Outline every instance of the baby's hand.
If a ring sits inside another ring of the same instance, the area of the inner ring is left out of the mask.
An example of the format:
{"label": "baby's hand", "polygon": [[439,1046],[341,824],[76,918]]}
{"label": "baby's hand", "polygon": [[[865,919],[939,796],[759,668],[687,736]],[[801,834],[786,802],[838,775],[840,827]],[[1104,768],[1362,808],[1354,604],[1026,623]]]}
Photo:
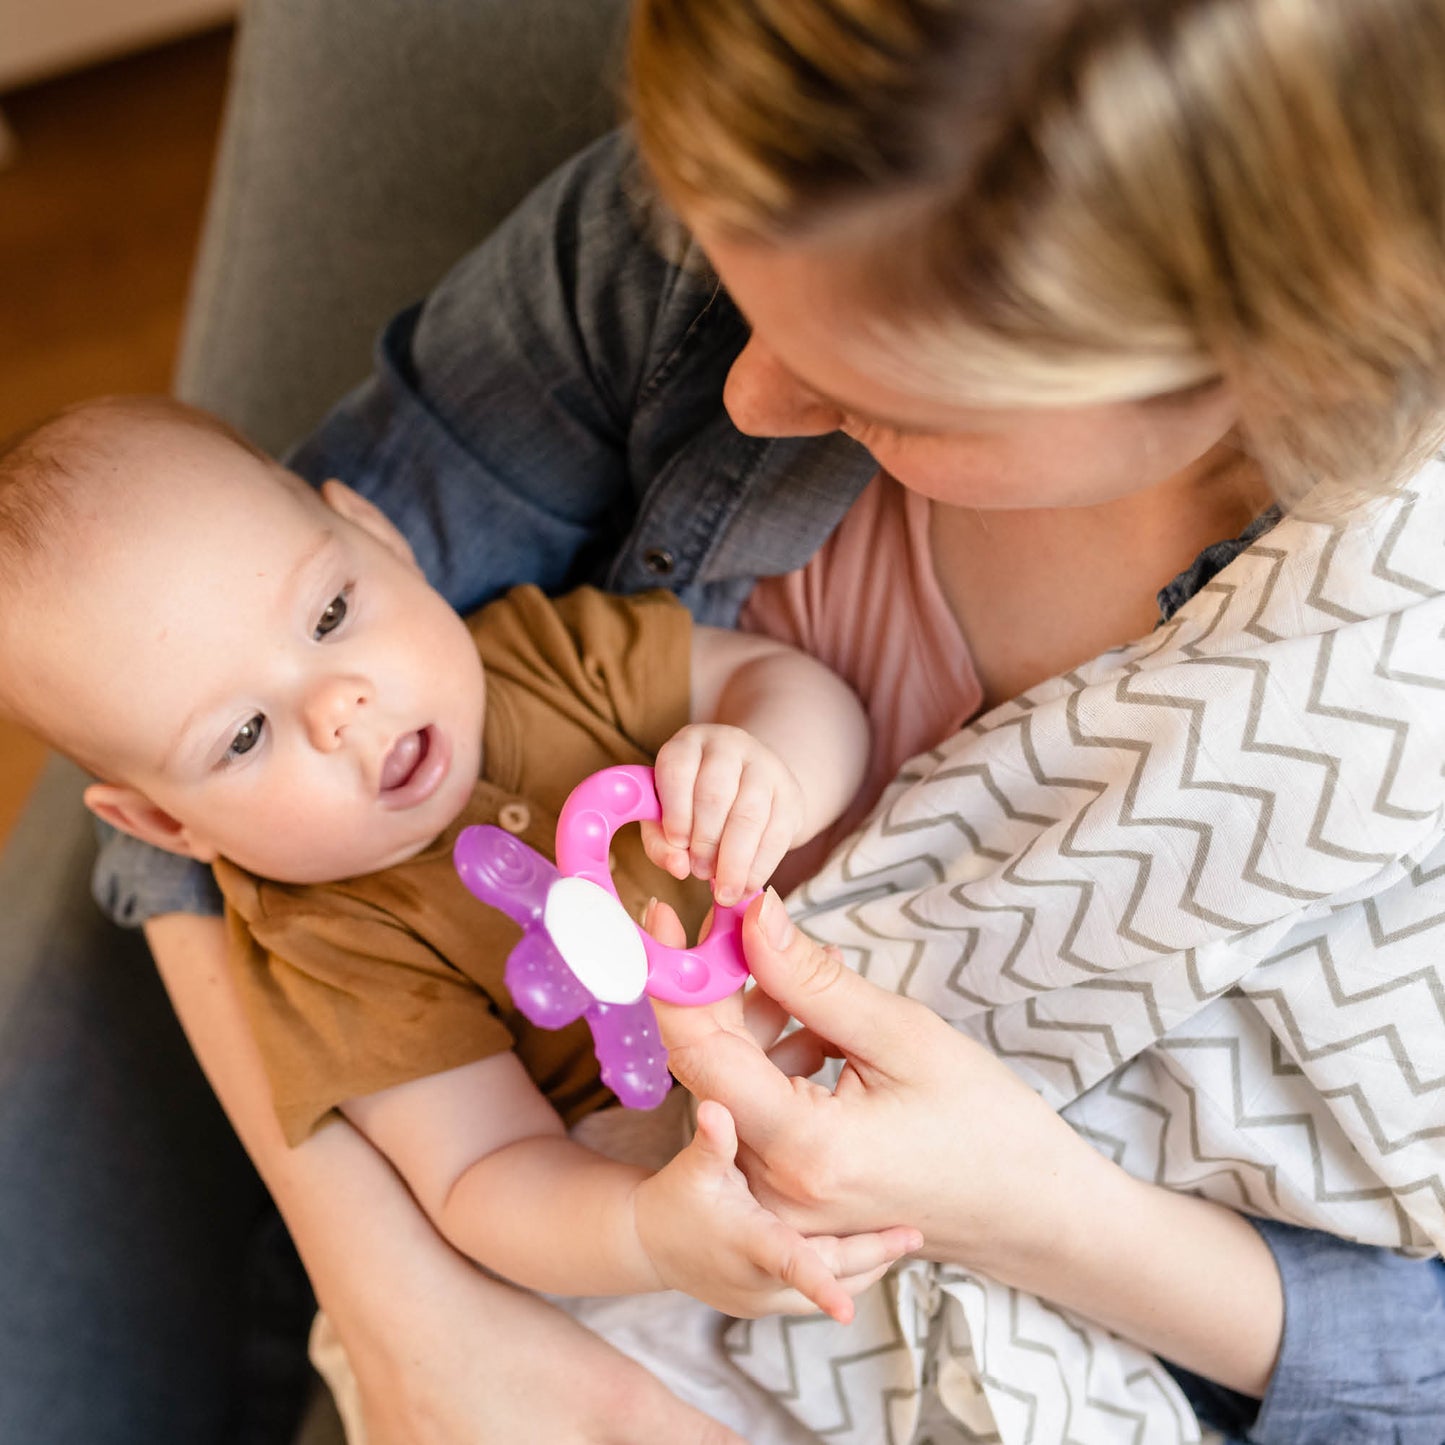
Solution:
{"label": "baby's hand", "polygon": [[690,874],[712,880],[715,902],[727,907],[764,884],[781,859],[797,841],[804,817],[804,801],[797,779],[777,755],[742,729],[719,724],[692,724],[681,729],[658,752],[654,772],[662,810],[662,822],[642,824],[644,848],[652,862],[681,880]]}
{"label": "baby's hand", "polygon": [[804,1237],[756,1202],[736,1164],[737,1137],[730,1113],[714,1100],[699,1105],[697,1131],[691,1143],[663,1169],[639,1185],[633,1198],[638,1237],[657,1274],[659,1287],[679,1289],[733,1317],[748,1318],[774,1313],[811,1313],[818,1308],[845,1325],[853,1317],[852,1297],[878,1279],[894,1261],[922,1246],[922,1236],[916,1229],[900,1227],[840,1238],[833,1236]]}

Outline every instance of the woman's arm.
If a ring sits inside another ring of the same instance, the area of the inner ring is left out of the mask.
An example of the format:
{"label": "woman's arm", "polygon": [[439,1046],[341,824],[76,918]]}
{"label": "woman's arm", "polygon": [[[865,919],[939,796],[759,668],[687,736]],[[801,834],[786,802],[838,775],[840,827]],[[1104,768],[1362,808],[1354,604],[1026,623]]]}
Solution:
{"label": "woman's arm", "polygon": [[1005,1065],[919,1004],[876,987],[799,933],[771,892],[750,909],[743,937],[759,986],[810,1031],[784,1045],[785,1066],[811,1072],[820,1038],[847,1061],[833,1092],[773,1068],[746,1030],[721,1029],[711,1010],[659,1010],[674,1072],[700,1097],[719,1099],[732,1111],[747,1149],[741,1157],[758,1198],[805,1232],[854,1230],[907,1222],[924,1231],[926,1256],[967,1266],[1083,1314],[1196,1373],[1257,1398],[1268,1384],[1281,1340],[1284,1296],[1271,1252],[1248,1222],[1226,1208],[1140,1183],[1098,1154]]}
{"label": "woman's arm", "polygon": [[674,1445],[741,1445],[736,1435],[680,1402],[648,1373],[549,1304],[488,1278],[441,1240],[391,1168],[347,1123],[328,1125],[297,1149],[287,1148],[274,1117],[264,1074],[225,966],[223,928],[218,919],[172,914],[148,922],[147,939],[188,1036],[229,1116],[285,1216],[321,1301],[332,1318],[357,1374],[373,1445],[476,1445],[480,1442],[558,1441],[571,1445]]}

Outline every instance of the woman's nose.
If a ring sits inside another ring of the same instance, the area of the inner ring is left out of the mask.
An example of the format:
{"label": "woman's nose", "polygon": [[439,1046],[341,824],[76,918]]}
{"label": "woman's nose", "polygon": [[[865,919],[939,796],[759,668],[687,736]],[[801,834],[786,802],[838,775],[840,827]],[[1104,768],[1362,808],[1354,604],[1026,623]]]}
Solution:
{"label": "woman's nose", "polygon": [[724,404],[734,424],[744,433],[761,436],[800,436],[823,435],[838,429],[843,419],[838,409],[802,384],[756,337],[752,337],[733,363],[724,386]]}
{"label": "woman's nose", "polygon": [[320,751],[329,752],[341,746],[348,728],[352,726],[358,715],[370,702],[369,689],[362,679],[346,676],[328,676],[313,686],[306,698],[303,709],[305,726],[311,744]]}

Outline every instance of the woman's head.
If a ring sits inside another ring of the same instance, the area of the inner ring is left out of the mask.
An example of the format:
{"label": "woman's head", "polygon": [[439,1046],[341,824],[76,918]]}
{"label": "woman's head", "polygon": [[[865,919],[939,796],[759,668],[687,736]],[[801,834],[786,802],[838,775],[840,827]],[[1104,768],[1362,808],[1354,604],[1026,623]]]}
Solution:
{"label": "woman's head", "polygon": [[[1320,481],[1327,501],[1348,498],[1399,478],[1440,441],[1445,369],[1445,2],[1435,0],[635,0],[631,91],[640,143],[664,193],[698,234],[746,311],[754,309],[735,273],[777,271],[784,259],[844,303],[819,317],[833,359],[926,406],[1077,408],[1225,389],[1247,445],[1281,493],[1296,497]],[[759,340],[783,354],[792,342],[753,317]]]}

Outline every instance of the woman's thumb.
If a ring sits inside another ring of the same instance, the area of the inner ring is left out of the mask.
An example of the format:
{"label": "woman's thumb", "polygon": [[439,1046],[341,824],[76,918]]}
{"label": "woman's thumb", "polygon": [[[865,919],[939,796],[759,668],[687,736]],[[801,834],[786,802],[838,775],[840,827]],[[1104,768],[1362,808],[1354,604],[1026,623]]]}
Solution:
{"label": "woman's thumb", "polygon": [[746,912],[741,932],[748,966],[761,989],[816,1035],[830,1043],[855,1062],[869,1059],[882,1035],[888,1032],[894,1012],[904,1001],[868,982],[847,967],[836,949],[822,947],[795,927],[774,890],[769,888]]}

